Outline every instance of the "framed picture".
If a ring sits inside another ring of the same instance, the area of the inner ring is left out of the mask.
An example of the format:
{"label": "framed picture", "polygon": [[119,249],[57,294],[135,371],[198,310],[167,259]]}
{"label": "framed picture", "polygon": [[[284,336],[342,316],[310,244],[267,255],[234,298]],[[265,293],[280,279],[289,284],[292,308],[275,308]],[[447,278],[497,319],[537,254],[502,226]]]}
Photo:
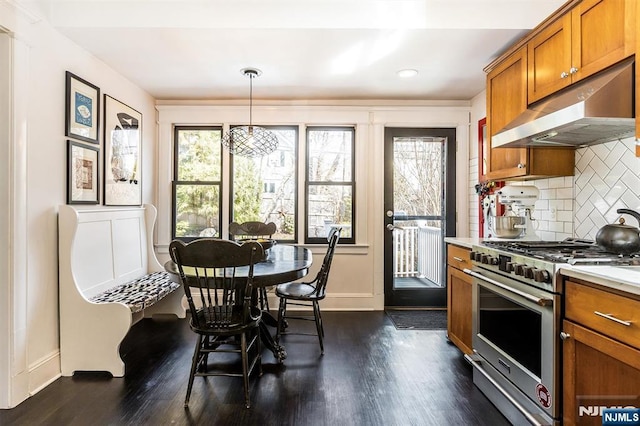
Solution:
{"label": "framed picture", "polygon": [[68,146],[67,165],[68,170],[67,185],[67,204],[99,204],[99,148],[68,140],[67,142]]}
{"label": "framed picture", "polygon": [[141,154],[142,114],[121,102],[105,94],[104,99],[104,141],[105,145],[104,154],[104,204],[113,206],[132,205],[142,205],[141,174]]}
{"label": "framed picture", "polygon": [[100,96],[100,89],[94,85],[68,71],[66,73],[66,91],[65,136],[71,137],[84,141],[99,144],[99,118]]}

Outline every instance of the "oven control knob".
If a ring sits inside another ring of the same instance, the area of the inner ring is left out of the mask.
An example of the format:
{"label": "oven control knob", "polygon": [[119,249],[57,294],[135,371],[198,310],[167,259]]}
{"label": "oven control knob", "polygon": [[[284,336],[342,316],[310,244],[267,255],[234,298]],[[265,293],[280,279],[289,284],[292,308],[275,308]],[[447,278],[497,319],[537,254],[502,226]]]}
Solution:
{"label": "oven control knob", "polygon": [[524,276],[524,272],[526,265],[524,264],[516,264],[514,267],[514,271],[516,275]]}
{"label": "oven control knob", "polygon": [[499,263],[499,259],[497,257],[493,256],[489,256],[489,264],[492,265],[498,265]]}
{"label": "oven control knob", "polygon": [[489,264],[489,260],[490,256],[486,254],[482,254],[481,257],[481,263],[485,264]]}
{"label": "oven control knob", "polygon": [[474,261],[480,261],[480,256],[482,255],[478,252],[476,252],[472,251],[471,253],[470,251],[470,259]]}
{"label": "oven control knob", "polygon": [[533,277],[534,281],[544,283],[548,283],[551,281],[551,277],[548,271],[539,269],[534,270],[534,275]]}
{"label": "oven control knob", "polygon": [[532,279],[534,275],[534,271],[537,269],[531,266],[525,266],[523,273],[523,275],[525,278]]}
{"label": "oven control knob", "polygon": [[505,267],[505,272],[510,273],[514,271],[514,268],[516,264],[513,262],[506,262]]}

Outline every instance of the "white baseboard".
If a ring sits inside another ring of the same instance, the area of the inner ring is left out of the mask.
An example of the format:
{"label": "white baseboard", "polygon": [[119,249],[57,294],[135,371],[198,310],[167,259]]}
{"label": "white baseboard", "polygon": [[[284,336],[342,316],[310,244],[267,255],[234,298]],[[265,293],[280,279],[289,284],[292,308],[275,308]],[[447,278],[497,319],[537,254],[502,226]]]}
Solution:
{"label": "white baseboard", "polygon": [[60,351],[57,350],[42,358],[29,366],[29,395],[32,396],[56,380],[61,377],[60,360]]}

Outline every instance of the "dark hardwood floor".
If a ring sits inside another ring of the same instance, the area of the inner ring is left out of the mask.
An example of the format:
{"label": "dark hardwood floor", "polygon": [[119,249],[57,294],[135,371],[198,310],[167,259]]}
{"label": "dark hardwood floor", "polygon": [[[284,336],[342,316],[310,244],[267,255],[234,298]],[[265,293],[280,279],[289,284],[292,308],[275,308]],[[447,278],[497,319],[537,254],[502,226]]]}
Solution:
{"label": "dark hardwood floor", "polygon": [[62,377],[14,409],[0,411],[0,425],[338,425],[506,425],[510,424],[473,384],[471,369],[455,346],[447,342],[445,330],[397,330],[383,311],[370,312],[323,312],[326,332],[324,357],[320,355],[316,337],[288,335],[283,338],[288,354],[284,364],[279,366],[269,352],[263,356],[263,377],[252,376],[250,393],[253,407],[245,409],[241,379],[224,377],[196,378],[188,411],[183,405],[195,337],[184,320],[168,319],[144,320],[134,326],[121,347],[126,366],[126,376],[121,379],[98,373],[77,373],[72,377]]}

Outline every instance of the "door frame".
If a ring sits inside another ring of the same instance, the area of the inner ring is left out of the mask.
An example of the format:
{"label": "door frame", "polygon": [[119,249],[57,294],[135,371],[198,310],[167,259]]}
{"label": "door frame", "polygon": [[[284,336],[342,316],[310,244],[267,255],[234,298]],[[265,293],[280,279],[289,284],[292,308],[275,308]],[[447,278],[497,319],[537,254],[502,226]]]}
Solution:
{"label": "door frame", "polygon": [[[445,169],[443,186],[444,190],[444,234],[442,243],[443,263],[443,271],[446,271],[446,254],[444,237],[454,236],[456,231],[456,128],[422,128],[384,127],[384,212],[393,211],[393,154],[391,150],[394,137],[436,137],[445,138]],[[384,245],[384,307],[446,307],[446,274],[443,274],[444,286],[440,288],[412,289],[393,290],[393,232],[386,229],[388,225],[393,225],[394,217],[389,217],[383,213]]]}

